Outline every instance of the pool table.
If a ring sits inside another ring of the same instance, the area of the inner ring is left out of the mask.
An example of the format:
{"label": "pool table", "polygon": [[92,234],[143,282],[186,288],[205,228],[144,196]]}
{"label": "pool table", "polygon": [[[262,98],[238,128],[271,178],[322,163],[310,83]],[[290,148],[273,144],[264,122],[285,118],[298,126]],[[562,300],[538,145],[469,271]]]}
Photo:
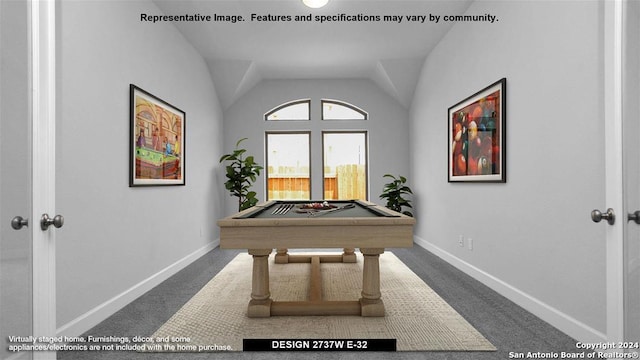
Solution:
{"label": "pool table", "polygon": [[[280,315],[343,315],[384,316],[384,307],[380,291],[379,256],[385,248],[412,247],[414,219],[367,201],[352,200],[319,202],[307,201],[270,201],[217,221],[220,228],[220,248],[225,249],[248,249],[248,253],[253,256],[252,290],[248,308],[248,317],[266,317]],[[356,262],[356,257],[354,252],[357,247],[363,255],[363,278],[361,299],[353,301],[322,301],[320,262]],[[273,249],[277,250],[275,264],[284,264],[292,262],[309,262],[312,267],[309,300],[294,302],[270,300],[268,259]],[[345,251],[340,255],[290,255],[287,250],[294,248],[312,249],[317,248],[341,248]]]}
{"label": "pool table", "polygon": [[136,168],[136,179],[180,179],[180,162],[179,158],[173,155],[167,155],[162,152],[144,148],[136,147]]}

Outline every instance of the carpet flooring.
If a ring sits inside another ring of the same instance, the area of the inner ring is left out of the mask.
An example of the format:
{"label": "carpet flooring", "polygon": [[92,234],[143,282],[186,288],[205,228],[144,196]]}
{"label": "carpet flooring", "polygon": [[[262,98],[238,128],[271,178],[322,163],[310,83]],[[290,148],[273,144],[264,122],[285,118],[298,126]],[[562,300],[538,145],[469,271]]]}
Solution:
{"label": "carpet flooring", "polygon": [[[274,360],[305,359],[314,360],[353,359],[392,360],[436,359],[477,360],[509,359],[509,352],[576,352],[576,341],[487,287],[458,270],[433,254],[418,246],[411,249],[390,249],[394,254],[497,348],[496,352],[452,352],[448,351],[430,352],[363,353],[351,352],[235,352],[176,354],[122,352],[116,351],[94,352],[58,352],[57,358],[61,360],[120,360],[129,359],[140,360],[163,359],[227,359],[242,360],[257,359]],[[98,336],[128,336],[151,335],[168,320],[234,258],[241,252],[216,248],[172,277],[128,305],[84,334]]]}

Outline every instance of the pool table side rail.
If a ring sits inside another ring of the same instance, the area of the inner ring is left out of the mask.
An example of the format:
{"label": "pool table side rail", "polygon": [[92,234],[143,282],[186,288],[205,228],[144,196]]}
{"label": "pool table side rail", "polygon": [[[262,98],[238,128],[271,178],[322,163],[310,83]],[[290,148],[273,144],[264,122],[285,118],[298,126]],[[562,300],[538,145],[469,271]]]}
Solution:
{"label": "pool table side rail", "polygon": [[220,228],[227,227],[237,227],[302,226],[326,226],[349,225],[385,226],[394,225],[414,225],[416,219],[367,201],[358,200],[354,201],[361,206],[369,209],[381,216],[373,217],[299,217],[297,218],[275,217],[264,218],[252,217],[252,215],[263,211],[279,201],[274,200],[262,203],[233,215],[220,219],[217,223]]}
{"label": "pool table side rail", "polygon": [[274,202],[268,202],[218,221],[220,229],[220,247],[224,249],[251,249],[286,248],[338,248],[342,247],[371,248],[413,247],[413,227],[415,223],[415,219],[372,203],[364,202],[364,206],[376,207],[380,211],[387,211],[399,215],[391,217],[382,216],[376,217],[354,217],[278,218],[235,218],[239,215],[252,212],[270,206]]}
{"label": "pool table side rail", "polygon": [[338,226],[324,227],[273,227],[221,227],[220,239],[220,248],[225,249],[264,249],[287,248],[293,249],[298,248],[407,248],[413,246],[413,225],[381,226]]}

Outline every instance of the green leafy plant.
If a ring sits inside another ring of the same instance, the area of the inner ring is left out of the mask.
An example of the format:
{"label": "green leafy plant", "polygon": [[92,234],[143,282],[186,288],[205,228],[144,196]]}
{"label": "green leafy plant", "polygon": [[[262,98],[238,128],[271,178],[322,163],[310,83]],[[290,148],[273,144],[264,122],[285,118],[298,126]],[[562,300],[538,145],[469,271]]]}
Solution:
{"label": "green leafy plant", "polygon": [[403,195],[413,194],[411,188],[405,184],[407,180],[406,178],[402,176],[396,177],[390,174],[386,174],[383,176],[393,179],[393,181],[384,185],[383,193],[379,197],[387,200],[386,207],[390,209],[404,214],[413,217],[413,214],[407,210],[403,211],[403,207],[412,208],[410,201],[404,198]]}
{"label": "green leafy plant", "polygon": [[226,176],[228,180],[225,183],[225,188],[230,191],[230,195],[238,198],[239,211],[249,208],[257,204],[258,200],[255,191],[250,191],[251,187],[256,180],[263,168],[256,163],[253,156],[244,156],[247,150],[239,147],[240,143],[248,138],[241,138],[236,144],[236,149],[230,154],[226,154],[221,157],[219,163],[227,162],[226,171]]}

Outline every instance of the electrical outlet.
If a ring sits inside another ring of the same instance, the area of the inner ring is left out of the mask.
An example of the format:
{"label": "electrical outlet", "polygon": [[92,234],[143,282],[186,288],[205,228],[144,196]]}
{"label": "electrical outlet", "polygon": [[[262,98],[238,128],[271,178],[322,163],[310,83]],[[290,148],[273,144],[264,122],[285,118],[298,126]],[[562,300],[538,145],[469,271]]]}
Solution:
{"label": "electrical outlet", "polygon": [[468,238],[468,250],[472,251],[473,249],[473,240],[472,238]]}
{"label": "electrical outlet", "polygon": [[464,237],[463,235],[459,235],[459,240],[458,242],[460,247],[464,247]]}

